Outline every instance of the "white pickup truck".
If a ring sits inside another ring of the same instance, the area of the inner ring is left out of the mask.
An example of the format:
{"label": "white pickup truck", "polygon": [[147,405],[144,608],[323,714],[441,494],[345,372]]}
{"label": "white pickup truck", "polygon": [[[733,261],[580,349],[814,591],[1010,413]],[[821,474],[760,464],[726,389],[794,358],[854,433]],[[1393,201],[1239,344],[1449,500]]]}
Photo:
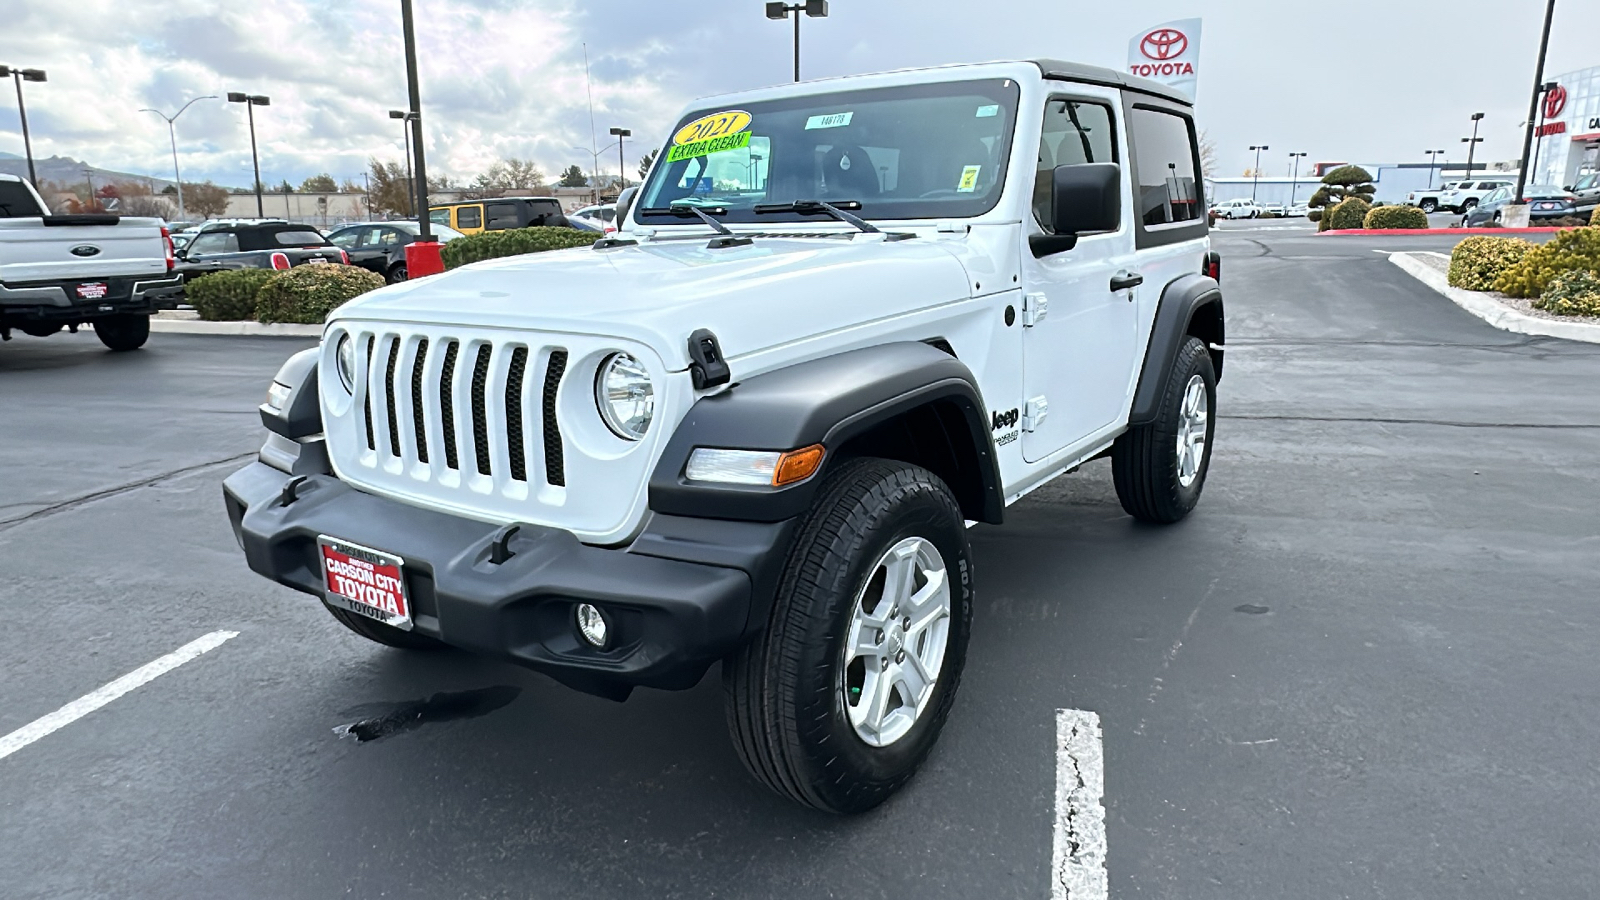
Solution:
{"label": "white pickup truck", "polygon": [[121,217],[113,215],[49,215],[42,199],[29,184],[14,176],[0,174],[0,338],[9,340],[13,329],[39,338],[89,323],[105,346],[115,351],[137,350],[148,338],[150,317],[162,301],[181,291],[182,279],[173,272],[175,262],[169,235],[160,219]]}

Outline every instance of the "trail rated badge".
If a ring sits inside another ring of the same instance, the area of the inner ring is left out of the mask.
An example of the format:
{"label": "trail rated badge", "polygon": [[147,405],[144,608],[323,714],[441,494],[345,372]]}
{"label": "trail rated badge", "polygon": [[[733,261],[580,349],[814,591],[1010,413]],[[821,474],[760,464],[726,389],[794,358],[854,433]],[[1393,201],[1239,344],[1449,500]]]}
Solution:
{"label": "trail rated badge", "polygon": [[729,110],[712,114],[685,124],[675,133],[667,162],[674,162],[741,148],[748,146],[750,138],[748,130],[752,117],[748,112],[741,110]]}

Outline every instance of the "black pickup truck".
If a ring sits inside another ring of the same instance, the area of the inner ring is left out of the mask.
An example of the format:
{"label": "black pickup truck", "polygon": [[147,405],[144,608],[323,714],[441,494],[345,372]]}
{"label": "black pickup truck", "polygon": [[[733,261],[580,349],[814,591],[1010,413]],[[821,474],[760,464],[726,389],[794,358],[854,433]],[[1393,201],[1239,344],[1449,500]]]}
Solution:
{"label": "black pickup truck", "polygon": [[177,271],[189,278],[224,270],[250,268],[285,269],[306,263],[349,263],[345,250],[331,244],[320,232],[310,225],[279,222],[235,224],[210,227],[196,236],[178,255]]}

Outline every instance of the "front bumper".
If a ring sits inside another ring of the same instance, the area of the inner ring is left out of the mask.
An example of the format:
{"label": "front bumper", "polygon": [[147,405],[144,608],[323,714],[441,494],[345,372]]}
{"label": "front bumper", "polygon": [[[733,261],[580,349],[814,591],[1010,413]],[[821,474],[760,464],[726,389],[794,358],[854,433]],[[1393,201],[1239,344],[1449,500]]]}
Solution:
{"label": "front bumper", "polygon": [[[697,683],[711,663],[724,657],[763,624],[793,523],[746,523],[658,516],[626,550],[582,545],[570,532],[525,524],[509,539],[510,558],[497,565],[490,560],[499,526],[404,504],[357,490],[327,474],[305,475],[290,503],[282,502],[290,474],[258,461],[232,474],[223,485],[231,526],[254,572],[320,598],[325,588],[316,538],[327,535],[401,556],[416,632],[468,651],[512,661],[546,673],[576,689],[622,700],[635,685],[682,690]],[[583,643],[575,628],[575,604],[593,602],[608,614],[614,635],[605,650]]]}

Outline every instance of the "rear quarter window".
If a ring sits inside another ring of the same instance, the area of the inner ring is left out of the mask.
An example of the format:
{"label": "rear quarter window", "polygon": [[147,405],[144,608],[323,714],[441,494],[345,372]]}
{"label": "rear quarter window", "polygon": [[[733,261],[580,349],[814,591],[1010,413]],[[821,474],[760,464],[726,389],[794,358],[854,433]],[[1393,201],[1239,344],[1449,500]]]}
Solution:
{"label": "rear quarter window", "polygon": [[1137,212],[1144,225],[1150,227],[1197,220],[1201,215],[1195,168],[1196,149],[1193,133],[1188,119],[1175,113],[1138,107],[1130,111],[1129,122],[1134,144],[1135,170],[1137,174],[1136,196]]}

